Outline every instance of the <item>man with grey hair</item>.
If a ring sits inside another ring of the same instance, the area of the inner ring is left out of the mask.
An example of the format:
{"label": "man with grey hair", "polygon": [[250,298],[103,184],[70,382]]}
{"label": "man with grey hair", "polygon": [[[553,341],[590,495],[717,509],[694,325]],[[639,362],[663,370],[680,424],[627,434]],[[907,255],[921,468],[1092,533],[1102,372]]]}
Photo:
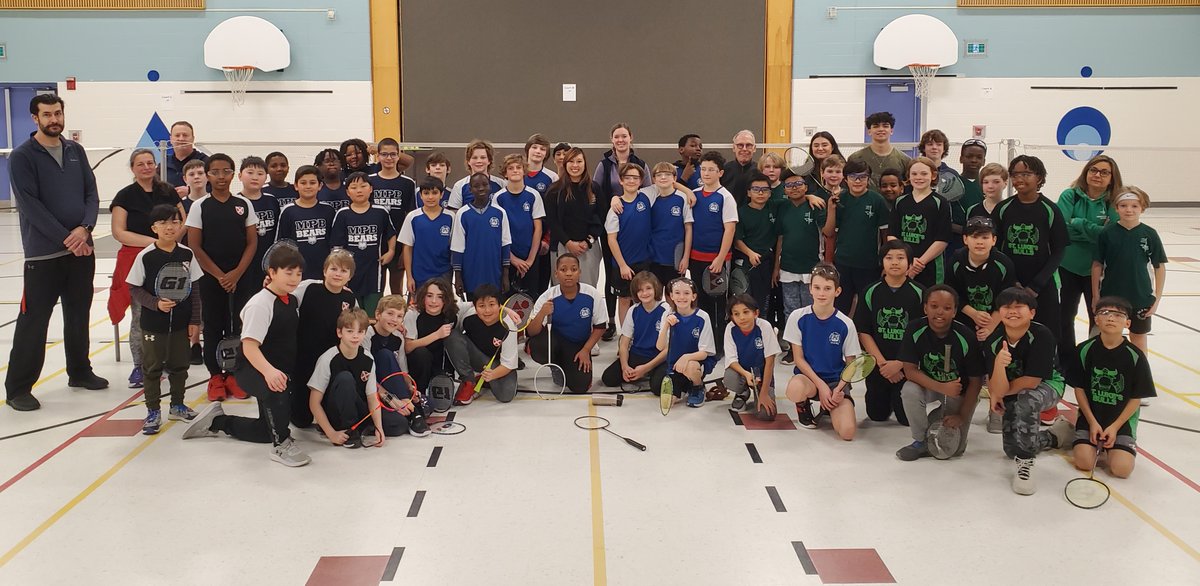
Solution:
{"label": "man with grey hair", "polygon": [[746,128],[733,135],[733,148],[734,158],[726,163],[721,180],[722,185],[732,194],[738,205],[746,202],[749,183],[748,179],[752,171],[756,170],[756,162],[753,158],[757,148],[755,134]]}

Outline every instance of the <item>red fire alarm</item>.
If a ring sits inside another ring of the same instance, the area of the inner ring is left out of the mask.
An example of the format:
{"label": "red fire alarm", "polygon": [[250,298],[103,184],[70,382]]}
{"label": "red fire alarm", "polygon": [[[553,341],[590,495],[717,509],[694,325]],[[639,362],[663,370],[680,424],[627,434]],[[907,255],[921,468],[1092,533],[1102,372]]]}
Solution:
{"label": "red fire alarm", "polygon": [[66,78],[66,89],[73,92],[76,88],[76,78],[72,76]]}

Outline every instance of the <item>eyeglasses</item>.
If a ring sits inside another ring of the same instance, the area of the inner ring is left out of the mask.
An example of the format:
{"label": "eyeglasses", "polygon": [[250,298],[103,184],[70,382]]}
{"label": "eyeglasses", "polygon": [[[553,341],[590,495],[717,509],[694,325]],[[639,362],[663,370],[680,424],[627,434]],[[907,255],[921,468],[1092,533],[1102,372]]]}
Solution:
{"label": "eyeglasses", "polygon": [[846,179],[854,181],[861,181],[868,180],[871,174],[867,173],[854,173],[846,175]]}
{"label": "eyeglasses", "polygon": [[770,187],[758,186],[751,186],[747,191],[754,193],[770,193],[771,189]]}
{"label": "eyeglasses", "polygon": [[1098,317],[1114,318],[1127,319],[1128,315],[1124,312],[1116,309],[1102,309],[1098,311],[1094,314]]}
{"label": "eyeglasses", "polygon": [[1108,177],[1112,175],[1112,173],[1110,170],[1102,169],[1095,167],[1093,167],[1088,170],[1088,175],[1095,175],[1101,177]]}
{"label": "eyeglasses", "polygon": [[1020,171],[1018,172],[1014,172],[1009,175],[1014,178],[1018,177],[1027,178],[1034,177],[1038,174],[1030,171]]}
{"label": "eyeglasses", "polygon": [[734,146],[735,148],[743,150],[754,149],[756,145],[753,143],[735,143]]}
{"label": "eyeglasses", "polygon": [[207,171],[208,174],[216,176],[223,176],[235,174],[232,169],[211,169]]}
{"label": "eyeglasses", "polygon": [[377,156],[382,159],[383,158],[399,158],[399,152],[380,152]]}
{"label": "eyeglasses", "polygon": [[790,181],[783,184],[786,189],[791,189],[798,188],[802,186],[806,185],[804,181]]}

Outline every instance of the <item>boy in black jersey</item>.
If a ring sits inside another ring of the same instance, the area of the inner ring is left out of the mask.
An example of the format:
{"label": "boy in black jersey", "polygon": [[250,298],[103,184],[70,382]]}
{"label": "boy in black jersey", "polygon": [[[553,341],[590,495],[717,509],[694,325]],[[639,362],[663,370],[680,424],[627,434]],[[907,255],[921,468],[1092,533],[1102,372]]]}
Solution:
{"label": "boy in black jersey", "polygon": [[217,361],[216,346],[220,340],[239,331],[237,316],[243,305],[261,286],[261,280],[253,282],[246,276],[257,247],[257,220],[252,204],[243,197],[229,192],[234,172],[233,160],[227,155],[218,152],[205,161],[212,192],[194,203],[187,217],[188,243],[205,274],[198,283],[201,297],[204,340],[204,361],[210,374],[207,392],[210,401],[224,400],[227,394],[237,399],[247,398],[233,377],[221,371]]}
{"label": "boy in black jersey", "polygon": [[1136,434],[1139,418],[1140,399],[1157,396],[1147,358],[1141,350],[1123,337],[1123,330],[1129,327],[1134,312],[1130,303],[1119,297],[1103,297],[1096,301],[1096,321],[1100,334],[1080,344],[1066,361],[1066,382],[1073,387],[1079,410],[1075,428],[1073,451],[1075,467],[1085,471],[1092,470],[1096,463],[1098,450],[1106,448],[1109,473],[1120,478],[1127,478],[1132,473],[1136,451]]}
{"label": "boy in black jersey", "polygon": [[946,284],[953,288],[961,301],[958,320],[975,328],[977,340],[981,341],[989,337],[999,323],[995,298],[1003,290],[1016,285],[1016,272],[1011,260],[1003,253],[995,249],[996,238],[994,221],[988,216],[974,216],[967,220],[963,230],[964,247],[955,253],[947,273]]}
{"label": "boy in black jersey", "polygon": [[145,402],[148,413],[143,425],[143,434],[150,435],[157,434],[161,426],[160,398],[161,394],[161,375],[166,370],[170,384],[170,400],[169,419],[189,421],[197,415],[184,403],[185,385],[189,363],[188,341],[190,335],[198,330],[200,319],[199,291],[193,291],[189,297],[178,302],[157,298],[155,294],[159,270],[169,263],[181,263],[189,269],[191,282],[200,279],[203,274],[190,249],[175,242],[183,227],[181,214],[176,206],[160,204],[150,210],[149,220],[158,240],[138,253],[126,279],[129,285],[132,301],[142,306],[142,365],[145,375]]}
{"label": "boy in black jersey", "polygon": [[295,372],[299,318],[296,298],[291,294],[301,282],[304,260],[297,250],[281,247],[268,258],[268,284],[251,298],[242,312],[243,323],[241,352],[236,373],[239,385],[257,399],[259,418],[250,418],[225,415],[219,402],[212,403],[199,413],[181,438],[212,437],[222,432],[242,441],[273,444],[270,459],[290,467],[304,466],[312,459],[298,447],[289,430],[291,398],[288,388],[288,378]]}
{"label": "boy in black jersey", "polygon": [[350,252],[336,248],[324,261],[322,266],[323,280],[303,280],[294,293],[297,299],[299,316],[297,364],[296,371],[289,382],[293,401],[291,416],[292,425],[305,429],[313,423],[313,415],[309,407],[307,383],[312,374],[318,358],[330,348],[338,344],[338,319],[344,312],[357,306],[355,295],[346,286],[354,272],[354,260]]}
{"label": "boy in black jersey", "polygon": [[240,164],[239,179],[242,184],[242,191],[238,194],[251,201],[257,220],[257,227],[258,242],[254,256],[245,276],[252,283],[261,283],[263,279],[262,258],[270,244],[276,240],[280,205],[274,197],[263,190],[267,175],[266,163],[260,157],[252,156],[243,159]]}
{"label": "boy in black jersey", "polygon": [[294,241],[305,259],[305,279],[318,279],[322,277],[322,266],[331,249],[328,237],[336,211],[330,206],[323,205],[318,201],[317,196],[321,186],[320,179],[320,171],[314,166],[306,165],[297,169],[295,177],[295,187],[297,191],[297,198],[293,204],[281,209],[278,221],[277,239],[286,239]]}
{"label": "boy in black jersey", "polygon": [[287,177],[290,169],[289,160],[283,152],[275,151],[268,154],[265,158],[266,168],[269,179],[268,183],[262,187],[263,193],[273,196],[281,209],[295,202],[298,196],[295,186],[287,182]]}
{"label": "boy in black jersey", "polygon": [[880,256],[884,273],[883,279],[865,288],[854,312],[854,320],[862,350],[875,358],[877,366],[866,379],[866,412],[872,421],[886,421],[894,414],[898,423],[908,426],[908,420],[901,397],[901,389],[905,382],[904,365],[899,356],[903,334],[909,322],[921,316],[923,287],[907,277],[912,251],[908,245],[898,240],[890,240],[881,247]]}
{"label": "boy in black jersey", "polygon": [[482,378],[484,386],[491,389],[493,396],[501,403],[511,402],[516,395],[518,359],[517,350],[517,335],[502,322],[500,292],[493,284],[482,284],[473,293],[473,312],[462,318],[461,325],[446,341],[446,351],[453,366],[463,381],[463,387],[456,396],[456,403],[466,405],[475,399],[474,386],[477,380]]}

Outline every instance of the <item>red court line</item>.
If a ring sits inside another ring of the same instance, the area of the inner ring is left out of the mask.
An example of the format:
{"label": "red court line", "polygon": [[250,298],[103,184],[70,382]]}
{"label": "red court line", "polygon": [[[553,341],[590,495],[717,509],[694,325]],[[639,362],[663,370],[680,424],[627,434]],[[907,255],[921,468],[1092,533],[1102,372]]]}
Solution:
{"label": "red court line", "polygon": [[4,491],[62,451],[84,435],[88,431],[96,425],[108,420],[111,416],[120,411],[142,395],[142,391],[139,391],[67,440],[34,462],[0,486],[0,494]]}

